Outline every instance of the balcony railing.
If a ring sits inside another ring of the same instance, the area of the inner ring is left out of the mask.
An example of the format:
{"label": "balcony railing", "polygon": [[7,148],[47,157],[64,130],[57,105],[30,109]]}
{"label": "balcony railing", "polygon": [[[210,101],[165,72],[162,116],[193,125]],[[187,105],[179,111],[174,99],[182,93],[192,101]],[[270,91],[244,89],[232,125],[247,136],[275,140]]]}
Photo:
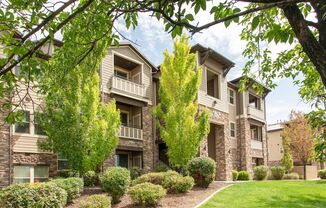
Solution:
{"label": "balcony railing", "polygon": [[250,106],[248,106],[248,114],[249,116],[257,119],[260,120],[264,121],[265,119],[264,111]]}
{"label": "balcony railing", "polygon": [[261,141],[259,141],[252,139],[251,142],[251,148],[254,149],[259,149],[259,150],[263,149],[263,146]]}
{"label": "balcony railing", "polygon": [[131,127],[125,126],[121,126],[120,129],[119,134],[118,132],[119,137],[133,139],[142,140],[143,138],[143,130],[138,128]]}
{"label": "balcony railing", "polygon": [[114,89],[125,92],[131,95],[139,97],[145,97],[145,86],[129,80],[115,76],[113,76],[111,82],[111,88]]}

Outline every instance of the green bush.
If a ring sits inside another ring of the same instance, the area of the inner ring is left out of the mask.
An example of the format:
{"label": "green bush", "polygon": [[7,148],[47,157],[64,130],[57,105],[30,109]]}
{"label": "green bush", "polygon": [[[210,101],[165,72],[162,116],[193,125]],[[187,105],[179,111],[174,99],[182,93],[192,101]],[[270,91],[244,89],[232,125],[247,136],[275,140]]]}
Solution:
{"label": "green bush", "polygon": [[192,189],[194,185],[194,180],[192,177],[188,176],[182,177],[184,176],[178,175],[171,175],[173,176],[165,177],[164,178],[162,184],[163,187],[170,193],[185,193]]}
{"label": "green bush", "polygon": [[265,180],[268,174],[268,167],[266,166],[258,166],[253,169],[254,175],[254,179],[257,180]]}
{"label": "green bush", "polygon": [[283,177],[285,173],[285,168],[281,166],[275,166],[271,167],[271,172],[273,179],[277,180],[281,180]]}
{"label": "green bush", "polygon": [[293,173],[285,174],[283,177],[283,179],[288,180],[298,180],[299,178],[299,174],[294,172]]}
{"label": "green bush", "polygon": [[81,202],[80,208],[111,208],[111,199],[107,195],[101,194],[96,194],[94,195],[88,196],[85,200]]}
{"label": "green bush", "polygon": [[216,167],[215,161],[212,159],[208,157],[198,157],[191,160],[188,165],[188,170],[190,175],[194,178],[196,186],[203,187],[207,188],[211,182],[215,179]]}
{"label": "green bush", "polygon": [[319,170],[318,173],[318,177],[320,177],[322,179],[326,179],[326,169],[321,169],[323,170]]}
{"label": "green bush", "polygon": [[238,179],[236,180],[245,181],[250,179],[249,173],[246,171],[240,171],[238,174]]}
{"label": "green bush", "polygon": [[68,170],[61,170],[59,171],[58,172],[58,177],[61,178],[77,177],[79,177],[79,175],[78,171]]}
{"label": "green bush", "polygon": [[232,177],[233,181],[237,181],[238,179],[238,171],[234,170],[232,172]]}
{"label": "green bush", "polygon": [[100,179],[102,188],[103,191],[108,193],[112,198],[112,202],[115,203],[119,202],[119,200],[125,193],[130,183],[130,172],[126,168],[118,167],[111,167],[106,170],[103,175]]}
{"label": "green bush", "polygon": [[64,207],[67,202],[67,194],[65,190],[59,187],[55,184],[51,182],[45,182],[47,183],[24,184],[16,184],[5,188],[0,191],[0,207],[7,208],[49,208],[47,207],[56,208],[60,208]]}
{"label": "green bush", "polygon": [[146,182],[147,183],[142,183],[134,186],[130,188],[129,192],[128,192],[131,198],[135,204],[137,204],[148,207],[149,206],[157,205],[162,198],[166,195],[166,191],[162,186],[158,185],[156,185]]}
{"label": "green bush", "polygon": [[83,185],[84,187],[83,180],[80,178],[76,178],[72,177],[72,178],[61,179],[57,179],[50,181],[58,186],[63,189],[67,192],[67,201],[68,203],[73,201],[73,199],[75,199],[79,197],[83,191]]}
{"label": "green bush", "polygon": [[164,172],[153,172],[145,174],[139,177],[132,182],[132,185],[136,185],[138,184],[147,182],[158,185],[162,185],[163,181],[165,177],[170,177],[175,175],[179,176],[180,174],[174,171],[168,170],[170,171]]}
{"label": "green bush", "polygon": [[137,167],[132,167],[134,168],[130,169],[130,174],[131,180],[133,180],[137,178],[142,175],[143,175],[143,170]]}
{"label": "green bush", "polygon": [[160,161],[159,161],[155,168],[155,172],[165,172],[171,169],[170,168],[170,167],[164,163]]}
{"label": "green bush", "polygon": [[84,175],[83,177],[84,181],[84,185],[87,187],[95,186],[98,178],[98,176],[95,171],[87,171]]}

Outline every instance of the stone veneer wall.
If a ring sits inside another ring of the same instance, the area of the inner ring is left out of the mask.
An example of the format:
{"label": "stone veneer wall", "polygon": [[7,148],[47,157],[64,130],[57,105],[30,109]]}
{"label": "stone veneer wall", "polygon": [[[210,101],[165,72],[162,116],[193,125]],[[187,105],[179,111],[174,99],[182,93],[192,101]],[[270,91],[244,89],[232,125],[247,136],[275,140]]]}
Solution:
{"label": "stone veneer wall", "polygon": [[240,165],[238,170],[246,170],[251,173],[252,171],[252,165],[251,146],[251,145],[250,124],[247,118],[239,118],[241,119],[237,119],[237,136],[238,140],[237,145],[239,151],[239,155],[238,156]]}
{"label": "stone veneer wall", "polygon": [[[231,141],[229,135],[229,121],[228,114],[209,108],[210,113],[211,111],[210,123],[216,124],[216,151],[216,168],[217,166],[216,175],[216,180],[232,180],[231,172],[232,174],[233,165],[231,149]],[[200,146],[200,156],[207,156],[208,154],[207,140],[206,138]],[[202,111],[206,107],[202,106],[199,106],[199,110]]]}
{"label": "stone veneer wall", "polygon": [[[7,113],[0,111],[0,187],[7,186],[9,185],[10,181],[10,153],[10,125],[4,123]],[[3,104],[0,100],[0,107]]]}

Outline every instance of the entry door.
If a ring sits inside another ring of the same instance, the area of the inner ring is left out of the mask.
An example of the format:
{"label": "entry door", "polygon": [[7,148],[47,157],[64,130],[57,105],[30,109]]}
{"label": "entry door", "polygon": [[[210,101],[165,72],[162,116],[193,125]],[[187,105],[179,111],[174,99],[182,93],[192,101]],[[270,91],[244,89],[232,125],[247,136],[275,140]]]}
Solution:
{"label": "entry door", "polygon": [[138,73],[132,76],[132,81],[137,82],[135,83],[141,84],[141,78],[140,73]]}
{"label": "entry door", "polygon": [[141,128],[141,115],[139,114],[135,115],[133,117],[133,126],[137,128]]}
{"label": "entry door", "polygon": [[216,160],[216,125],[214,124],[210,124],[210,131],[208,135],[207,141],[208,147],[208,156],[214,160],[215,162]]}

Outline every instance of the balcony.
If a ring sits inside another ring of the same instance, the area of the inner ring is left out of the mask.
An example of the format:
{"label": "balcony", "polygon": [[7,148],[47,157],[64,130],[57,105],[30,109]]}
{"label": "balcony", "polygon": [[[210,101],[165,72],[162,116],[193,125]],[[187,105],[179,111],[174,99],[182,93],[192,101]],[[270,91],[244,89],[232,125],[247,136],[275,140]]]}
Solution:
{"label": "balcony", "polygon": [[121,95],[130,97],[136,99],[145,101],[146,100],[145,95],[146,89],[145,91],[145,86],[143,85],[130,80],[124,79],[126,78],[121,78],[117,76],[113,76],[111,79],[111,92]]}
{"label": "balcony", "polygon": [[262,110],[260,110],[251,106],[248,106],[248,116],[252,118],[265,123],[265,118],[264,111]]}
{"label": "balcony", "polygon": [[143,131],[142,129],[126,126],[122,126],[121,125],[120,130],[118,134],[119,137],[125,138],[138,140],[142,140],[143,138]]}
{"label": "balcony", "polygon": [[252,139],[251,142],[251,148],[254,149],[262,150],[263,148],[262,142],[260,141],[259,141]]}

